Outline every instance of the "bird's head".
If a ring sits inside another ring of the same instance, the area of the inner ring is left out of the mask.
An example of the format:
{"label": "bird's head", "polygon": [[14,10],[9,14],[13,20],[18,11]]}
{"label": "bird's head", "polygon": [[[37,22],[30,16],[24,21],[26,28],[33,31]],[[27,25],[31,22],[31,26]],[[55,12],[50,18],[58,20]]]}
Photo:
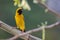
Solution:
{"label": "bird's head", "polygon": [[22,8],[18,8],[17,11],[17,12],[20,16],[22,13]]}

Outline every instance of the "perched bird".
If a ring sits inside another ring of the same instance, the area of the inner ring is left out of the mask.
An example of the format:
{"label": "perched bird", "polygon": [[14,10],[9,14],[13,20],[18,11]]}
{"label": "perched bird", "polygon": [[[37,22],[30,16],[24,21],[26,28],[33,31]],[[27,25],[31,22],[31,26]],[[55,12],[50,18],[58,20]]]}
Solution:
{"label": "perched bird", "polygon": [[18,28],[23,32],[25,32],[25,26],[24,17],[22,13],[22,8],[19,8],[16,10],[15,19],[17,27]]}
{"label": "perched bird", "polygon": [[[25,26],[24,17],[22,13],[22,8],[19,8],[16,10],[15,19],[17,27],[18,28],[22,31],[20,32],[25,32]],[[28,38],[24,40],[29,40],[29,38]]]}

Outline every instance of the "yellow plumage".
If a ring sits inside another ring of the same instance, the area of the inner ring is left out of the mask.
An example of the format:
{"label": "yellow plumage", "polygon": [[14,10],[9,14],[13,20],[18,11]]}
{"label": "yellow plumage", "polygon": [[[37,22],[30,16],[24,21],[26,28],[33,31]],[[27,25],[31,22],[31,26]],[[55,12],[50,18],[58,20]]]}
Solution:
{"label": "yellow plumage", "polygon": [[[17,27],[18,28],[22,31],[24,32],[25,30],[25,26],[24,17],[21,11],[22,11],[22,8],[19,8],[16,10],[15,19]],[[19,12],[18,13],[18,11],[19,11]]]}

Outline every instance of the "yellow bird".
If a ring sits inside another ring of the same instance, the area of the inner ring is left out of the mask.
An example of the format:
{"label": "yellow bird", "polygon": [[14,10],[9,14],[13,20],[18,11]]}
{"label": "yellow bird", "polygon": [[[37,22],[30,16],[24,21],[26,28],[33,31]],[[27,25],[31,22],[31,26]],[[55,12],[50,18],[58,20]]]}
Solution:
{"label": "yellow bird", "polygon": [[15,19],[17,27],[18,28],[23,32],[25,32],[25,26],[24,17],[22,13],[22,8],[19,8],[16,10]]}

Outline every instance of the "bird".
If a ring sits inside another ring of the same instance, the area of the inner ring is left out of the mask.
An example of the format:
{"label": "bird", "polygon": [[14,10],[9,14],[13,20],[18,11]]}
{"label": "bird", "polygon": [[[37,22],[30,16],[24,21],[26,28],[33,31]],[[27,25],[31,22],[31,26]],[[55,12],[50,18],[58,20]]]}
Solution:
{"label": "bird", "polygon": [[[22,8],[17,8],[15,16],[15,20],[17,27],[18,29],[19,27],[19,29],[22,33],[26,32],[25,27],[25,25],[24,16],[22,12]],[[29,37],[26,39],[24,40],[29,40]]]}
{"label": "bird", "polygon": [[24,16],[22,12],[23,9],[21,8],[17,8],[16,10],[15,19],[16,25],[18,29],[22,32],[25,32],[25,25]]}

